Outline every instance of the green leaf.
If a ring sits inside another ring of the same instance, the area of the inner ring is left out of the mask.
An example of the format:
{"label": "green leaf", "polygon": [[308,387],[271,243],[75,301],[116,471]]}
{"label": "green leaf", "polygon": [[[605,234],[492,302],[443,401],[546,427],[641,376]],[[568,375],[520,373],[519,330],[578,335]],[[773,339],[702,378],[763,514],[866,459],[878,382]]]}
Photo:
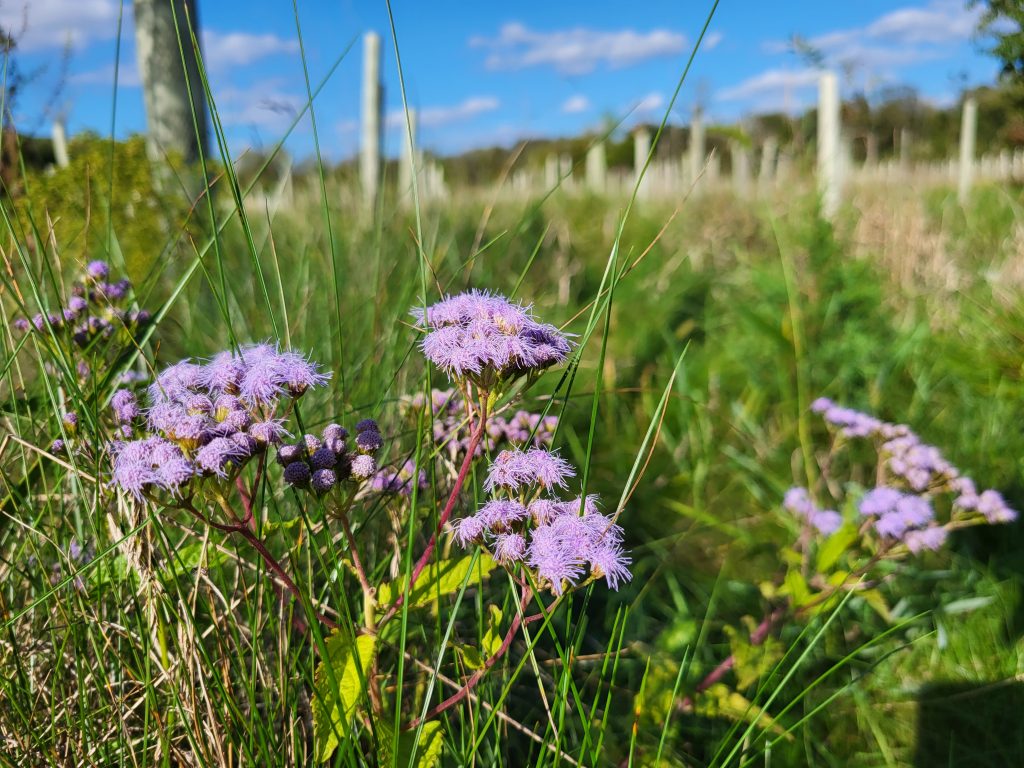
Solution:
{"label": "green leaf", "polygon": [[[400,733],[398,739],[397,756],[392,756],[394,738],[392,728],[388,725],[379,728],[380,739],[378,752],[380,765],[392,766],[396,768],[434,768],[439,764],[443,745],[443,737],[440,721],[431,721],[423,724],[418,742],[414,741],[416,734],[415,729]],[[414,744],[415,748],[415,761],[413,761]]]}
{"label": "green leaf", "polygon": [[891,623],[892,617],[887,602],[881,592],[876,589],[870,589],[859,592],[858,595],[887,622]]}
{"label": "green leaf", "polygon": [[825,573],[834,566],[842,555],[859,537],[858,529],[850,523],[846,523],[838,530],[826,539],[818,548],[816,562],[816,572]]}
{"label": "green leaf", "polygon": [[[354,645],[350,638],[340,632],[335,632],[326,641],[327,657],[318,664],[314,676],[314,693],[312,704],[315,755],[318,762],[324,762],[329,759],[341,740],[349,736],[351,720],[365,687],[376,648],[376,635],[362,635],[355,638]],[[333,673],[333,680],[327,669],[328,665]]]}
{"label": "green leaf", "polygon": [[483,638],[482,647],[484,653],[486,657],[490,657],[496,654],[500,647],[504,639],[499,629],[503,616],[502,611],[496,606],[492,604],[488,606],[489,611],[488,628]]}
{"label": "green leaf", "polygon": [[486,659],[479,649],[468,645],[460,644],[454,644],[454,648],[460,655],[466,667],[475,671],[482,668]]}
{"label": "green leaf", "polygon": [[784,655],[784,649],[780,641],[770,635],[759,645],[753,645],[749,639],[755,627],[755,622],[750,616],[744,616],[743,621],[745,626],[742,630],[732,627],[726,626],[725,631],[730,641],[730,648],[734,661],[733,670],[737,678],[736,688],[740,690],[748,688],[770,673]]}
{"label": "green leaf", "polygon": [[695,713],[708,717],[722,717],[751,724],[756,722],[790,738],[793,738],[762,709],[754,704],[737,692],[730,690],[728,686],[722,683],[718,683],[711,686],[698,696],[695,705]]}
{"label": "green leaf", "polygon": [[794,605],[798,607],[811,601],[811,593],[806,581],[800,572],[792,567],[786,574],[783,585],[779,590],[778,594],[783,595],[787,595],[791,597]]}
{"label": "green leaf", "polygon": [[[473,554],[454,560],[449,560],[429,564],[416,581],[407,599],[410,607],[421,607],[432,603],[436,596],[450,594],[458,591],[465,580],[468,587],[478,583],[496,567],[496,563],[487,553],[480,553],[473,566]],[[395,583],[382,583],[378,589],[377,596],[378,604],[382,609],[393,603],[397,596],[403,593],[406,585],[406,576]]]}

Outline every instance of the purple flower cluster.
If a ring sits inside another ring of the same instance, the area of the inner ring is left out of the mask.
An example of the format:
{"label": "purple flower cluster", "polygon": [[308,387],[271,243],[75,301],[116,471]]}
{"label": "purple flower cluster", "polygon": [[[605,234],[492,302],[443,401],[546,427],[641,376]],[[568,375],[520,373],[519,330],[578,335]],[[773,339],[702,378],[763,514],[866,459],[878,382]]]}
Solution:
{"label": "purple flower cluster", "polygon": [[86,348],[97,338],[110,338],[121,328],[133,335],[147,325],[151,318],[146,310],[128,310],[122,305],[131,292],[131,282],[126,278],[107,283],[110,273],[109,265],[101,260],[88,263],[82,275],[71,285],[71,293],[61,311],[35,315],[30,322],[24,318],[17,319],[14,324],[16,328],[24,332],[35,331],[42,333],[51,327],[53,332],[69,336],[78,347]]}
{"label": "purple flower cluster", "polygon": [[839,513],[833,510],[823,510],[817,507],[806,488],[795,487],[788,490],[784,496],[783,505],[785,509],[798,518],[804,521],[819,533],[826,536],[834,533],[842,526],[843,518]]}
{"label": "purple flower cluster", "polygon": [[861,499],[857,507],[861,514],[871,519],[873,526],[879,535],[888,540],[902,542],[915,554],[925,550],[938,550],[944,543],[948,534],[948,529],[935,523],[935,514],[932,504],[927,497],[885,486],[881,486],[868,491]]}
{"label": "purple flower cluster", "polygon": [[612,590],[631,579],[630,560],[623,547],[624,531],[614,521],[598,510],[596,495],[567,501],[539,495],[555,486],[564,486],[565,479],[574,475],[574,469],[557,455],[538,449],[527,451],[503,451],[491,466],[487,482],[487,489],[498,494],[473,514],[454,523],[456,541],[465,547],[473,543],[487,544],[500,562],[510,566],[520,563],[533,570],[539,582],[558,595],[587,578],[603,578]]}
{"label": "purple flower cluster", "polygon": [[978,495],[974,482],[943,456],[937,447],[927,444],[906,425],[885,422],[868,414],[839,406],[826,398],[818,398],[811,406],[813,411],[822,415],[826,422],[839,430],[840,435],[847,438],[871,438],[875,440],[891,485],[901,485],[907,490],[920,494],[952,493],[957,495],[953,508],[965,512],[979,512],[990,523],[1013,522],[1018,514],[1007,505],[999,493],[991,489]]}
{"label": "purple flower cluster", "polygon": [[[498,415],[489,418],[486,435],[475,451],[479,455],[485,451],[492,452],[503,444],[532,445],[536,447],[545,447],[551,444],[558,421],[557,416],[544,416],[519,409],[508,418]],[[467,450],[471,439],[471,432],[466,415],[465,400],[455,389],[441,390],[434,389],[431,394],[431,414],[433,418],[433,436],[437,444],[447,446],[453,458]],[[402,405],[407,414],[422,411],[425,405],[425,396],[421,393],[404,399]]]}
{"label": "purple flower cluster", "polygon": [[482,291],[472,290],[445,299],[425,309],[413,308],[412,313],[426,333],[421,346],[426,357],[453,378],[468,378],[489,384],[498,379],[510,379],[564,362],[572,348],[565,335],[552,325],[538,323],[533,316],[531,307],[512,302],[502,296]]}
{"label": "purple flower cluster", "polygon": [[281,445],[278,449],[276,459],[284,468],[284,479],[287,484],[296,488],[306,488],[318,495],[327,494],[350,480],[359,485],[372,477],[376,471],[376,462],[373,456],[383,443],[376,421],[365,419],[356,424],[356,434],[351,448],[348,443],[349,432],[339,424],[333,423],[326,425],[320,436],[305,434],[298,442]]}
{"label": "purple flower cluster", "polygon": [[301,396],[308,388],[325,384],[329,376],[320,373],[317,366],[296,353],[261,344],[222,353],[202,364],[184,360],[163,370],[148,390],[149,406],[143,415],[134,394],[126,390],[117,391],[111,399],[111,410],[124,438],[132,436],[135,425],[146,432],[143,438],[113,444],[111,449],[113,484],[140,500],[149,488],[180,494],[193,478],[216,477],[227,478],[253,457],[288,435],[282,420],[274,416],[281,398]]}

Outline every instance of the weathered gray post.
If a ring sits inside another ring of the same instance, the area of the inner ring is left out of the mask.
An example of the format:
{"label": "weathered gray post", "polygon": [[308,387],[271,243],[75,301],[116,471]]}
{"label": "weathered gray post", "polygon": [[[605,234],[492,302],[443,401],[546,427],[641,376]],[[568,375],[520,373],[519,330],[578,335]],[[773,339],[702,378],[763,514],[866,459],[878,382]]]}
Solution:
{"label": "weathered gray post", "polygon": [[749,192],[751,173],[751,160],[749,150],[741,142],[734,140],[730,142],[730,152],[732,164],[732,179],[734,191],[738,196],[746,196]]}
{"label": "weathered gray post", "polygon": [[207,117],[205,96],[191,37],[200,38],[195,0],[134,0],[134,9],[138,68],[142,84],[147,125],[147,153],[152,161],[162,160],[167,153],[180,154],[186,162],[196,161],[207,146]]}
{"label": "weathered gray post", "polygon": [[55,165],[59,168],[66,168],[69,164],[69,157],[66,133],[64,125],[62,120],[56,120],[52,127],[52,143],[54,154]]}
{"label": "weathered gray post", "polygon": [[361,137],[359,171],[364,204],[370,211],[374,208],[378,194],[380,177],[381,115],[381,88],[380,77],[381,51],[381,38],[376,32],[369,32],[364,36],[362,97],[361,112]]}
{"label": "weathered gray post", "polygon": [[648,128],[641,126],[636,129],[634,133],[634,182],[637,186],[637,196],[646,197],[650,188],[646,173],[643,177],[644,169],[651,151],[651,134]]}
{"label": "weathered gray post", "polygon": [[822,212],[825,217],[830,218],[834,216],[838,209],[840,201],[840,169],[841,159],[838,78],[834,72],[822,72],[819,81],[819,96],[817,126],[817,167],[818,185],[822,201]]}
{"label": "weathered gray post", "polygon": [[688,184],[695,185],[702,171],[706,158],[706,142],[701,109],[698,107],[693,110],[691,121],[689,150],[688,157]]}
{"label": "weathered gray post", "polygon": [[899,165],[905,169],[909,168],[910,164],[912,145],[912,135],[909,129],[902,127],[899,133]]}
{"label": "weathered gray post", "polygon": [[604,142],[600,141],[591,146],[587,152],[585,174],[587,186],[592,192],[601,193],[606,192],[607,173],[606,152]]}
{"label": "weathered gray post", "polygon": [[776,159],[778,151],[778,142],[777,138],[773,136],[769,136],[763,141],[758,176],[758,180],[759,186],[766,186],[773,180],[776,167]]}
{"label": "weathered gray post", "polygon": [[544,185],[547,190],[551,190],[557,187],[560,179],[559,168],[559,159],[557,155],[550,154],[545,157],[544,176]]}
{"label": "weathered gray post", "polygon": [[409,108],[407,112],[408,127],[404,132],[403,150],[399,163],[399,195],[411,194],[411,190],[415,171],[417,137],[418,121],[418,116],[415,108]]}
{"label": "weathered gray post", "polygon": [[977,101],[972,97],[968,97],[965,101],[963,107],[959,151],[958,184],[958,199],[961,204],[966,203],[972,185],[974,173],[974,163],[977,123]]}

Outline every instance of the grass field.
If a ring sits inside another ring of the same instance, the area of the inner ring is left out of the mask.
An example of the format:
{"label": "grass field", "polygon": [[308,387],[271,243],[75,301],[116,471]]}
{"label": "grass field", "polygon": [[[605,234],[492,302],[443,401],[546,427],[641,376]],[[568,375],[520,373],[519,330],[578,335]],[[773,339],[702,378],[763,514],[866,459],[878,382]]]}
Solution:
{"label": "grass field", "polygon": [[[279,588],[244,539],[201,525],[178,510],[132,504],[109,488],[104,454],[49,452],[66,410],[77,412],[82,443],[110,438],[103,413],[123,369],[151,372],[185,357],[207,358],[234,344],[275,340],[322,363],[333,382],[301,400],[305,428],[376,418],[386,439],[382,461],[398,465],[426,450],[430,431],[401,414],[400,397],[445,385],[443,373],[425,366],[409,309],[469,287],[486,288],[534,304],[538,316],[576,335],[580,353],[567,368],[551,370],[521,400],[525,408],[560,415],[555,444],[612,512],[620,503],[634,578],[615,593],[596,583],[560,602],[550,621],[528,626],[471,695],[422,728],[416,757],[395,731],[455,691],[473,671],[464,646],[486,646],[490,603],[509,621],[519,592],[501,569],[405,612],[379,642],[385,717],[368,717],[365,697],[331,759],[333,764],[494,765],[1012,765],[1024,761],[1024,740],[1011,715],[1023,696],[1020,525],[956,531],[947,547],[881,571],[874,600],[853,592],[814,615],[777,624],[764,644],[744,640],[766,611],[765,585],[778,581],[799,526],[781,506],[784,491],[817,473],[829,450],[826,429],[808,408],[818,395],[906,424],[1018,509],[1023,505],[1020,428],[1024,202],[1019,189],[981,188],[963,209],[949,189],[859,189],[834,223],[821,220],[812,194],[751,200],[717,197],[636,203],[562,194],[491,205],[490,194],[456,193],[453,200],[414,211],[385,198],[375,219],[359,213],[332,177],[299,180],[294,204],[272,213],[257,203],[238,210],[224,181],[210,206],[146,205],[147,176],[127,159],[105,176],[99,149],[91,165],[27,180],[25,202],[7,207],[4,238],[0,562],[0,759],[6,765],[307,765],[314,760],[314,674],[330,634]],[[275,468],[262,476],[256,508],[259,534],[312,600],[342,623],[359,621],[359,588],[346,539],[315,498],[288,491]],[[16,332],[13,320],[56,307],[75,274],[99,257],[133,280],[132,304],[154,312],[155,322],[134,341],[120,333],[91,347],[92,372],[73,375],[76,355],[45,334]],[[449,464],[430,462],[432,484],[416,498],[370,498],[351,517],[373,583],[400,579],[423,547],[451,481]],[[461,515],[486,496],[479,461],[458,502]],[[732,652],[737,660],[721,688],[695,693],[709,672]],[[869,464],[857,454],[848,459],[849,481],[863,484]],[[446,559],[461,555],[444,535],[439,548]],[[110,184],[81,185],[83,172]]]}

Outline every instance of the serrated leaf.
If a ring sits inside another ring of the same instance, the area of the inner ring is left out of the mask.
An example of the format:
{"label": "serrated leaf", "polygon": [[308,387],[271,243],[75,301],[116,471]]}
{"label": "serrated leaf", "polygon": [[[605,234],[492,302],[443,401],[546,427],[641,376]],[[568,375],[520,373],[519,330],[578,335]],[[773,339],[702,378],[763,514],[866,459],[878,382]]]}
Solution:
{"label": "serrated leaf", "polygon": [[393,730],[389,724],[379,728],[380,738],[378,752],[380,765],[393,766],[393,768],[435,768],[439,763],[443,746],[443,735],[440,722],[431,720],[422,725],[418,742],[414,741],[416,734],[415,729],[400,733],[398,737],[397,754],[393,756],[394,741]]}
{"label": "serrated leaf", "polygon": [[850,523],[846,523],[830,536],[818,547],[816,561],[816,572],[821,573],[826,573],[837,563],[840,558],[860,536],[858,529]]}
{"label": "serrated leaf", "polygon": [[[496,567],[496,563],[487,553],[480,553],[473,565],[473,554],[458,559],[448,560],[429,564],[420,575],[407,598],[410,608],[424,606],[433,602],[437,595],[444,595],[456,592],[461,588],[464,581],[470,586],[477,584]],[[383,608],[392,604],[405,588],[406,576],[397,582],[381,584],[377,592],[377,603]]]}
{"label": "serrated leaf", "polygon": [[[376,635],[362,635],[355,638],[355,642],[340,632],[335,632],[326,641],[327,656],[318,664],[314,676],[314,694],[312,702],[314,749],[317,762],[324,762],[329,759],[342,739],[347,738],[350,734],[351,721],[364,690],[376,648]],[[333,679],[327,668],[328,664],[333,672]]]}

